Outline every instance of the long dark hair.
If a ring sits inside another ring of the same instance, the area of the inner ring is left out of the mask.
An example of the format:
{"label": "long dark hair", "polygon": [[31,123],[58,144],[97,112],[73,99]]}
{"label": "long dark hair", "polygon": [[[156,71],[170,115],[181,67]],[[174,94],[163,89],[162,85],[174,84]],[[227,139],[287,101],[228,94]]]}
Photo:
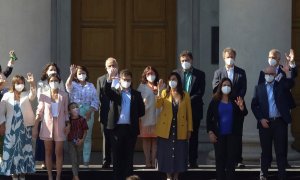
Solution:
{"label": "long dark hair", "polygon": [[47,64],[46,64],[42,72],[41,79],[43,81],[47,80],[48,78],[47,72],[50,66],[54,66],[56,68],[56,72],[58,75],[59,77],[60,75],[60,70],[56,63],[52,62],[51,62]]}
{"label": "long dark hair", "polygon": [[147,77],[147,73],[151,70],[154,72],[156,77],[153,83],[155,86],[156,86],[159,80],[159,76],[158,72],[155,68],[151,66],[147,66],[144,70],[142,74],[141,81],[142,84],[146,84],[148,81],[146,77]]}
{"label": "long dark hair", "polygon": [[232,83],[230,79],[226,77],[222,79],[221,80],[219,83],[217,90],[214,94],[213,96],[213,100],[218,101],[220,101],[222,99],[223,93],[221,89],[222,89],[222,85],[224,83],[222,82],[229,81],[231,89],[231,91],[228,95],[230,100],[231,96],[232,88]]}
{"label": "long dark hair", "polygon": [[180,94],[181,98],[181,100],[183,99],[184,95],[183,87],[180,75],[176,72],[171,72],[168,78],[167,85],[166,94],[167,92],[167,96],[168,98],[170,94],[171,88],[169,85],[169,81],[171,77],[172,76],[176,76],[177,82],[177,84],[176,89],[179,94]]}

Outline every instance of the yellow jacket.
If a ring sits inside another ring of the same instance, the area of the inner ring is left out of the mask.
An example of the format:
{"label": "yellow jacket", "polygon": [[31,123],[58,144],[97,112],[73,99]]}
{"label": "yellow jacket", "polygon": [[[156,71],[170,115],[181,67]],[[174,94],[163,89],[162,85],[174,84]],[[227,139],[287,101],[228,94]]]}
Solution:
{"label": "yellow jacket", "polygon": [[[161,96],[162,97],[157,97],[156,102],[156,106],[157,108],[161,108],[161,111],[159,115],[158,121],[156,125],[156,136],[168,139],[169,137],[172,119],[173,114],[172,111],[172,96],[166,97],[166,90],[163,90]],[[177,116],[177,139],[182,140],[186,140],[188,131],[192,131],[193,130],[192,119],[192,114],[190,97],[188,93],[184,92],[184,96],[179,105]]]}

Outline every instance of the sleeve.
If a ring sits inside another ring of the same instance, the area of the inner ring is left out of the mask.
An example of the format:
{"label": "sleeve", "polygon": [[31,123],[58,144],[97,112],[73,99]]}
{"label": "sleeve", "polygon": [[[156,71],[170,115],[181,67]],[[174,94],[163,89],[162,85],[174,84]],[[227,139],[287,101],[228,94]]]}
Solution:
{"label": "sleeve", "polygon": [[251,102],[251,108],[254,115],[257,120],[260,121],[263,117],[261,109],[259,102],[258,95],[258,86],[255,87],[254,95]]}
{"label": "sleeve", "polygon": [[97,95],[97,93],[96,89],[92,83],[91,84],[92,96],[93,98],[92,99],[91,106],[97,110],[99,109],[99,102],[100,104],[99,99],[99,95]]}
{"label": "sleeve", "polygon": [[265,82],[264,73],[263,71],[260,71],[259,77],[257,85],[258,85]]}
{"label": "sleeve", "polygon": [[187,116],[186,114],[188,125],[188,131],[193,131],[193,126],[192,115],[191,100],[189,95],[187,94],[189,93],[185,93],[186,105],[187,107],[186,108]]}
{"label": "sleeve", "polygon": [[137,92],[138,99],[137,97],[138,101],[139,112],[138,110],[139,117],[138,115],[139,118],[145,115],[145,106],[140,92]]}
{"label": "sleeve", "polygon": [[245,95],[247,90],[247,80],[245,71],[243,69],[241,79],[241,84],[242,82],[241,88],[239,92],[240,92],[239,95],[239,97],[240,95],[243,99]]}
{"label": "sleeve", "polygon": [[59,89],[64,92],[66,92],[65,87],[63,80],[62,79],[59,85]]}
{"label": "sleeve", "polygon": [[6,120],[6,107],[7,99],[7,95],[4,95],[0,103],[0,124],[3,124]]}
{"label": "sleeve", "polygon": [[214,76],[212,82],[212,86],[213,92],[214,94],[217,90],[218,84],[219,86],[220,79],[219,70],[217,70],[214,72]]}
{"label": "sleeve", "polygon": [[198,76],[199,80],[199,87],[196,93],[189,98],[192,99],[193,99],[197,97],[201,97],[202,98],[205,92],[205,88],[206,82],[205,77],[205,73],[200,71]]}
{"label": "sleeve", "polygon": [[162,107],[164,103],[164,99],[166,95],[166,90],[163,90],[160,97],[157,96],[156,99],[156,108],[158,108],[158,109]]}
{"label": "sleeve", "polygon": [[3,74],[4,74],[6,78],[12,73],[13,67],[11,67],[7,66],[5,70],[4,72],[3,70]]}
{"label": "sleeve", "polygon": [[207,134],[209,131],[213,131],[216,134],[213,121],[214,119],[213,109],[214,107],[214,100],[211,100],[211,101],[207,110],[206,122],[206,126]]}
{"label": "sleeve", "polygon": [[40,96],[42,93],[42,85],[43,87],[42,83],[43,84],[40,80],[37,84],[37,98],[39,101]]}
{"label": "sleeve", "polygon": [[73,80],[70,86],[67,86],[67,84],[65,84],[66,90],[68,93],[71,93],[73,89],[74,84],[75,82]]}
{"label": "sleeve", "polygon": [[108,100],[110,100],[114,102],[118,105],[121,106],[121,99],[120,95],[115,92],[117,91],[112,90],[111,86],[112,82],[108,82],[106,81],[104,88],[105,95],[110,99]]}
{"label": "sleeve", "polygon": [[39,99],[37,108],[36,113],[36,115],[40,115],[38,116],[43,117],[44,113],[44,99],[45,95],[41,94],[40,98]]}
{"label": "sleeve", "polygon": [[66,94],[64,98],[64,108],[65,118],[65,122],[68,122],[69,120],[69,115],[68,106],[69,98],[68,100],[68,95]]}

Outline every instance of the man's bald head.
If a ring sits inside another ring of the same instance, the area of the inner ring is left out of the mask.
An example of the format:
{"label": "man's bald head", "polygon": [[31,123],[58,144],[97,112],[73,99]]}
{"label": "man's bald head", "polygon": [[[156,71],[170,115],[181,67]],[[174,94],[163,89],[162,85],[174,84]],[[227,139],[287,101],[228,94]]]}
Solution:
{"label": "man's bald head", "polygon": [[265,68],[264,71],[265,74],[274,75],[275,77],[276,73],[276,68],[272,66],[269,66]]}

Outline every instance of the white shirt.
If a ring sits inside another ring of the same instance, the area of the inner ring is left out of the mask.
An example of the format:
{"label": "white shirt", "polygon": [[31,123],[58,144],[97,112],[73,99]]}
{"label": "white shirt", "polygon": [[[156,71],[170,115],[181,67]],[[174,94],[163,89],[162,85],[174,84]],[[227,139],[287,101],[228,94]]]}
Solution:
{"label": "white shirt", "polygon": [[228,77],[231,81],[233,84],[234,70],[234,66],[230,68],[227,68],[226,66],[226,70]]}

